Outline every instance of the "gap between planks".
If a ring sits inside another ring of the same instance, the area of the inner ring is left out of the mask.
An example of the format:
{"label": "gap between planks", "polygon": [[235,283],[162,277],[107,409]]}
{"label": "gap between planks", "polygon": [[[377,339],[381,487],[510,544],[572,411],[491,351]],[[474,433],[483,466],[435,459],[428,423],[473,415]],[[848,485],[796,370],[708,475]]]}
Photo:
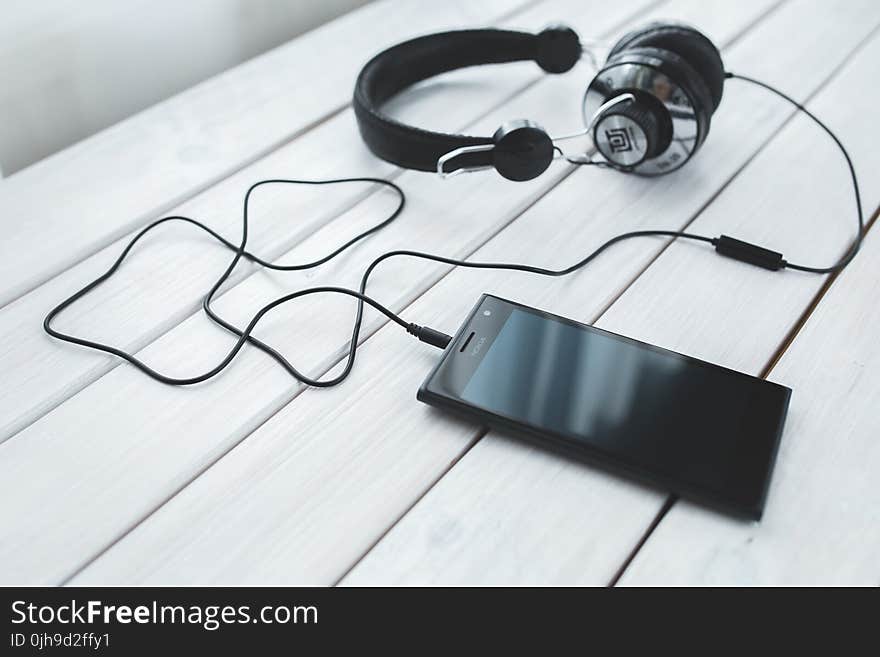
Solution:
{"label": "gap between planks", "polygon": [[[796,338],[820,303],[842,272],[839,271],[829,275],[812,300],[770,358],[757,377],[766,379]],[[657,515],[649,525],[644,534],[624,561],[607,586],[613,587],[618,583],[641,549],[645,545],[662,521],[678,500],[677,496],[669,495]],[[823,87],[862,49],[880,32],[880,25],[861,42],[857,46],[842,64],[823,83]],[[865,225],[863,237],[872,229],[880,214],[880,205],[873,211]],[[809,98],[801,104],[808,104]],[[668,249],[668,243],[663,250]],[[793,120],[793,116],[786,123]],[[801,113],[797,111],[794,116]]]}
{"label": "gap between planks", "polygon": [[[32,283],[0,303],[0,310],[20,299],[50,281],[60,276],[121,238],[144,226],[150,219],[160,216],[200,194],[218,185],[268,156],[337,116],[349,108],[351,103],[347,102],[329,109],[309,123],[281,137],[268,146],[262,148],[222,171],[215,176],[193,186],[179,195],[136,217],[118,229],[107,234],[103,240],[84,251],[81,258],[75,262],[63,265],[53,273]],[[546,2],[546,0],[526,0],[492,20],[500,23],[510,20],[533,7]],[[298,35],[293,41],[305,35]],[[667,0],[656,0],[661,3]]]}
{"label": "gap between planks", "polygon": [[364,553],[339,575],[329,586],[336,587],[354,570],[363,558],[373,550],[416,505],[447,475],[473,448],[489,431],[489,427],[482,427],[475,435],[465,448],[451,460],[448,466],[442,469],[430,484],[399,514],[364,552]]}
{"label": "gap between planks", "polygon": [[[169,501],[195,481],[261,426],[270,420],[272,416],[294,400],[306,387],[301,387],[282,406],[243,434],[246,434],[194,475],[191,479],[171,494],[152,510],[139,519],[97,554],[84,563],[60,583],[67,584],[113,547]],[[335,586],[345,578],[360,562],[406,515],[487,433],[486,429],[481,428],[468,443],[467,448],[450,463],[385,530],[380,537],[331,584]],[[545,197],[579,168],[573,165],[566,173],[502,225],[490,234],[463,259],[468,258],[503,231]],[[682,226],[682,231],[699,217],[704,210],[716,199],[775,137],[776,132],[759,145],[752,154]],[[631,279],[625,282],[618,295],[594,317],[591,323],[599,320],[602,316],[675,240],[669,239],[643,269]],[[781,0],[766,9],[725,43],[724,47],[728,48],[738,41],[752,28],[789,1]],[[846,59],[815,87],[803,102],[807,102],[822,90],[832,78],[861,47],[861,42],[847,55]],[[449,267],[424,289],[419,291],[401,306],[401,313],[427,293],[455,268]],[[647,12],[666,1],[662,0],[645,7],[619,22],[615,29],[632,21],[636,15]],[[325,367],[318,376],[322,376],[338,365],[345,356],[340,356]],[[375,327],[373,331],[365,331],[361,344],[371,337],[388,323],[384,322]],[[515,96],[537,83],[542,78],[536,78],[508,98]],[[780,125],[780,130],[796,116],[797,112],[792,112]],[[648,539],[650,533],[645,533],[640,544]],[[623,569],[616,576],[622,575]]]}
{"label": "gap between planks", "polygon": [[[761,372],[758,377],[766,379],[787,350],[792,344],[810,317],[842,272],[838,271],[830,275],[796,323]],[[639,552],[678,500],[678,497],[673,494],[668,496],[663,506],[610,582],[608,586],[616,586]],[[868,234],[880,215],[880,207],[878,207],[865,225],[864,235]]]}
{"label": "gap between planks", "polygon": [[[7,435],[0,435],[0,443],[12,438],[124,362],[117,359],[112,359],[69,385],[61,396],[41,406],[38,412],[13,424]],[[372,185],[335,210],[333,214],[316,223],[309,232],[296,235],[282,247],[281,257],[325,227],[331,224],[351,209],[376,194],[385,191],[383,187]],[[140,337],[128,350],[133,353],[146,347],[200,312],[200,302],[196,299],[188,309],[182,309],[172,322]],[[463,128],[478,122],[529,90],[545,78],[539,73],[480,111],[467,121]],[[195,190],[192,195],[182,200],[178,199],[165,207],[160,215],[213,188],[221,185],[227,180],[272,155],[274,151],[267,151],[218,179],[204,189]],[[612,34],[637,19],[640,15],[649,13],[670,0],[654,0],[639,7],[614,23],[604,34]],[[247,263],[222,286],[218,298],[253,275],[259,272],[260,268]],[[276,149],[288,145],[347,110],[351,105],[347,104],[331,114],[303,129],[276,147]],[[126,228],[126,231],[70,267],[44,282],[50,281],[110,246],[112,242],[134,233]],[[508,20],[545,1],[531,0],[499,18],[499,22]],[[385,177],[389,180],[395,180],[407,170],[397,168]]]}
{"label": "gap between planks", "polygon": [[[262,418],[242,432],[242,436],[192,475],[185,483],[173,491],[158,504],[130,525],[111,542],[81,565],[76,570],[59,582],[59,586],[64,586],[161,508],[205,473],[280,411],[293,401],[309,387],[298,384],[292,395],[271,413]],[[494,231],[488,234],[485,241],[474,245],[473,249],[461,259],[468,259],[479,250],[555,189],[556,185],[569,177],[578,167],[571,166],[555,185],[550,186]],[[405,300],[399,312],[401,314],[411,305],[447,276],[455,268],[451,265],[424,289],[418,292],[409,300]],[[318,371],[315,378],[320,378],[335,368],[347,357],[345,353],[347,349],[344,345],[336,357]],[[367,327],[363,329],[358,344],[361,345],[387,325],[387,322],[380,322],[371,328]],[[480,435],[469,445],[468,450],[479,441]]]}
{"label": "gap between planks", "polygon": [[[19,424],[7,435],[0,434],[0,444],[11,439],[99,379],[126,362],[114,357],[101,368],[67,388],[65,396],[43,406],[40,411]],[[311,231],[295,235],[290,241],[283,244],[279,255],[272,262],[284,258],[294,248],[362,203],[366,202],[373,196],[387,190],[382,186],[369,182],[364,192],[353,196],[320,222],[316,222]],[[183,310],[174,322],[142,337],[127,349],[135,354],[174,330],[183,323],[202,312],[200,300],[195,300],[189,309]],[[250,262],[243,262],[240,273],[233,272],[216,293],[217,300],[263,268]],[[478,122],[529,89],[542,79],[538,77],[519,87],[479,113],[467,125]],[[162,215],[180,206],[188,200],[224,183],[228,179],[272,155],[272,152],[267,152],[204,189],[194,191],[192,196],[179,203],[175,202],[158,214]],[[93,253],[89,254],[80,261],[44,282],[45,284],[107,248],[114,242],[132,234],[137,231],[127,231]],[[393,182],[406,173],[405,169],[395,168],[383,178]],[[312,125],[309,130],[315,128],[332,119],[349,108],[346,106]],[[278,146],[280,148],[292,143],[309,131],[305,130]]]}
{"label": "gap between planks", "polygon": [[[828,277],[805,310],[800,316],[758,376],[765,379],[796,337],[841,272],[836,272]],[[677,495],[669,494],[658,512],[608,583],[608,587],[614,587],[645,544],[678,500]],[[795,109],[772,136],[765,140],[733,175],[703,204],[680,229],[685,231],[769,144],[781,130],[802,113]],[[357,560],[351,564],[333,585],[338,585],[394,528],[420,500],[424,498],[461,459],[460,457],[418,496],[418,500],[407,508]],[[594,317],[589,323],[594,325],[664,253],[678,239],[670,237],[657,252],[620,290]],[[879,24],[849,52],[846,58],[800,103],[805,106],[828,85],[833,78],[863,49],[880,33]],[[749,29],[774,12],[789,0],[782,0],[749,24]],[[864,236],[872,228],[880,214],[878,206],[865,224]],[[469,452],[488,432],[482,428],[467,447],[465,454]],[[740,30],[727,46],[731,45],[745,34],[746,30]]]}
{"label": "gap between planks", "polygon": [[[798,320],[760,374],[760,378],[767,378],[784,354],[794,341],[810,317],[834,283],[842,273],[842,270],[830,274],[808,307]],[[872,229],[880,213],[880,206],[878,206],[865,224],[864,237]]]}
{"label": "gap between planks", "polygon": [[[197,471],[184,483],[121,532],[115,539],[89,558],[71,573],[60,581],[58,585],[65,585],[78,575],[167,503],[185,489],[275,415],[279,411],[299,396],[308,387],[299,385],[291,396],[272,412],[261,418],[243,431],[242,436],[203,467]],[[487,235],[483,241],[474,245],[473,249],[462,257],[467,259],[492,240],[540,201],[577,170],[577,166],[567,165],[567,169],[558,179],[539,194],[520,210],[512,214],[509,219]],[[626,15],[614,23],[607,33],[616,33],[623,27],[637,19],[640,15],[645,14],[668,2],[668,0],[655,0]],[[542,80],[542,76],[537,76],[484,111],[480,112],[469,124],[477,122],[497,110],[511,99],[520,95]],[[422,290],[417,290],[411,299],[405,300],[399,312],[403,312],[412,304],[446,276],[455,267],[449,267]],[[340,354],[319,371],[317,378],[323,376],[339,365],[345,357],[345,346],[340,349]],[[381,322],[371,329],[365,328],[362,332],[358,345],[362,344],[385,326],[387,322]],[[406,171],[397,168],[388,178],[394,180]],[[363,196],[362,200],[377,193],[377,188]],[[471,445],[476,444],[482,435],[478,435]],[[781,0],[771,10],[787,1]],[[460,459],[456,459],[447,470],[454,466]],[[115,363],[107,372],[121,364]],[[170,326],[162,335],[174,329]],[[161,336],[156,336],[148,342],[154,341]],[[88,386],[90,382],[81,387],[80,390]],[[29,425],[38,420],[36,417]],[[352,568],[357,564],[353,563]]]}

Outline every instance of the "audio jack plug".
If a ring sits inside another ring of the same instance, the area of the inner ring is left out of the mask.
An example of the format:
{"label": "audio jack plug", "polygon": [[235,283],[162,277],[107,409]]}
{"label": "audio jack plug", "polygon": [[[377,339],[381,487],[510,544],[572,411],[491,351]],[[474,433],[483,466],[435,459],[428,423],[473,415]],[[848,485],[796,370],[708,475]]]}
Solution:
{"label": "audio jack plug", "polygon": [[414,323],[409,323],[407,327],[407,332],[416,337],[422,342],[429,344],[440,349],[445,349],[452,340],[452,337],[444,333],[429,327],[420,326]]}

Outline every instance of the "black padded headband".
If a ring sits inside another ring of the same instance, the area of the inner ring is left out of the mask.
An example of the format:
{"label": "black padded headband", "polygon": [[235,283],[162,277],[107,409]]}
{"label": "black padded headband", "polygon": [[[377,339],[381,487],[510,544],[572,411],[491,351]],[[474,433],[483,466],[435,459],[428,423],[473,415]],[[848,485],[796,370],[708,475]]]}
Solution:
{"label": "black padded headband", "polygon": [[[374,154],[383,159],[405,168],[436,172],[438,160],[447,153],[461,147],[492,144],[493,138],[431,132],[398,122],[383,113],[380,106],[397,93],[418,82],[442,73],[470,66],[533,60],[547,73],[562,73],[572,68],[581,56],[581,47],[576,33],[568,27],[550,27],[537,34],[493,29],[452,31],[420,37],[398,44],[376,55],[364,66],[356,82],[353,103],[361,135]],[[491,151],[459,155],[448,168],[491,166],[493,155]]]}

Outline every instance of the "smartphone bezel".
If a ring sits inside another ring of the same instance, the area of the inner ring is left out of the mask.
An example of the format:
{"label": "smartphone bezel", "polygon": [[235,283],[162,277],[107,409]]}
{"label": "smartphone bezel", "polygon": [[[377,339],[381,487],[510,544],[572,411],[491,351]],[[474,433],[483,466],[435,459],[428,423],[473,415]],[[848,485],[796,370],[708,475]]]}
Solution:
{"label": "smartphone bezel", "polygon": [[[518,437],[590,463],[596,463],[649,484],[660,486],[674,494],[712,505],[733,514],[757,520],[762,514],[790,400],[791,389],[776,383],[611,332],[490,294],[482,294],[438,362],[418,390],[417,397],[420,401],[451,411],[490,427],[513,433]],[[672,355],[694,366],[710,368],[777,388],[780,402],[777,425],[772,440],[771,455],[764,474],[762,488],[747,500],[730,498],[727,491],[693,484],[673,475],[644,468],[584,441],[577,441],[566,435],[507,416],[495,410],[476,405],[462,398],[463,389],[482,361],[509,316],[516,308],[551,321],[558,321],[586,331],[604,335],[639,348]]]}

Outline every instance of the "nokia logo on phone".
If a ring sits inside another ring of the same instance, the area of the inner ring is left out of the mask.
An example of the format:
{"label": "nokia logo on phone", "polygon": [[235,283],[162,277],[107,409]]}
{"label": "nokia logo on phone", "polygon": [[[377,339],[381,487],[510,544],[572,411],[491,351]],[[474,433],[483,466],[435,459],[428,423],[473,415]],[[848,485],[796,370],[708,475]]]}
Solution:
{"label": "nokia logo on phone", "polygon": [[472,351],[472,355],[474,356],[478,355],[484,344],[486,340],[486,336],[482,336],[477,342],[474,346]]}

